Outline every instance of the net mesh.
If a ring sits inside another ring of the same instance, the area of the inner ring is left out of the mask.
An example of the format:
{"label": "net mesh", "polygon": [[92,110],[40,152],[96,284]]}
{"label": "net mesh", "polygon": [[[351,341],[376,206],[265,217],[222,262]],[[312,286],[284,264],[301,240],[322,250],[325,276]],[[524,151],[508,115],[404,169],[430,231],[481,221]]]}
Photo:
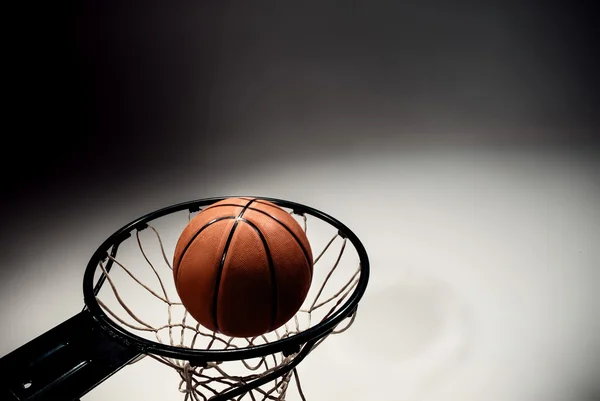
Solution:
{"label": "net mesh", "polygon": [[[109,255],[97,265],[96,280],[106,280],[96,297],[99,305],[114,322],[135,335],[160,343],[188,349],[213,350],[245,349],[293,336],[324,321],[343,305],[358,284],[361,271],[359,257],[352,244],[334,227],[315,216],[297,213],[286,209],[300,223],[308,237],[315,255],[313,280],[306,300],[295,316],[281,327],[263,335],[251,338],[230,337],[206,329],[191,317],[181,303],[174,285],[171,261],[179,234],[197,212],[179,212],[153,221],[143,230],[134,231],[131,237],[119,245],[118,255]],[[296,349],[286,353],[280,352],[257,358],[220,362],[208,362],[200,366],[194,366],[188,361],[151,354],[146,355],[173,369],[179,375],[179,389],[185,400],[209,400],[217,397],[221,399],[234,390],[281,370],[284,374],[257,387],[243,391],[232,400],[285,400],[290,384],[294,384],[301,399],[306,401],[294,360],[303,352],[311,352],[331,335],[341,333],[350,327],[356,315],[355,311],[327,335],[318,340],[309,350]]]}

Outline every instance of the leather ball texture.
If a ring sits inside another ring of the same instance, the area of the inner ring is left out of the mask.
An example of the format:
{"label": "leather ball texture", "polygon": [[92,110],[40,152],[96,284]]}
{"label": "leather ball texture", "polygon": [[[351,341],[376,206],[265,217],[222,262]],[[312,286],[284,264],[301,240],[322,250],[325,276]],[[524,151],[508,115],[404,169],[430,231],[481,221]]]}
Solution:
{"label": "leather ball texture", "polygon": [[308,238],[299,223],[285,210],[273,203],[262,199],[241,197],[221,200],[205,208],[188,223],[177,242],[173,258],[173,274],[177,291],[183,305],[191,316],[207,329],[234,337],[254,337],[274,330],[289,321],[297,312],[306,298],[311,284],[313,272],[313,256]]}

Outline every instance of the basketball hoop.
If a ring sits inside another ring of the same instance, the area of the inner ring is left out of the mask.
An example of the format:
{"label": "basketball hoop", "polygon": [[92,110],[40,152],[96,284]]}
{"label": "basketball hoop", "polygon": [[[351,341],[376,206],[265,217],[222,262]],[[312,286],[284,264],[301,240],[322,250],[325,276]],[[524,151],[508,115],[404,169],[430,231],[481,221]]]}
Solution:
{"label": "basketball hoop", "polygon": [[[293,202],[270,198],[259,198],[273,203],[284,209],[301,224],[314,252],[314,273],[307,299],[294,317],[282,326],[265,334],[250,338],[229,337],[205,328],[192,318],[179,299],[173,282],[171,261],[177,236],[194,215],[210,205],[227,198],[221,197],[186,202],[155,211],[127,224],[107,239],[92,256],[85,271],[83,285],[85,308],[79,315],[54,329],[54,335],[46,334],[1,359],[0,367],[16,363],[19,359],[34,360],[37,354],[57,342],[65,343],[64,334],[67,326],[84,325],[93,333],[73,353],[89,348],[96,348],[105,354],[113,352],[113,357],[97,366],[110,365],[90,376],[88,384],[73,391],[62,385],[62,399],[76,399],[117,370],[144,357],[149,357],[172,369],[177,375],[174,386],[178,385],[184,401],[261,400],[285,400],[290,385],[295,385],[301,399],[306,400],[301,384],[297,365],[330,336],[344,332],[351,326],[355,318],[358,304],[366,289],[369,275],[369,263],[366,251],[357,236],[338,220],[313,208]],[[2,384],[16,396],[32,394],[31,386],[38,391],[35,377],[20,374]],[[94,359],[87,354],[83,359],[88,361]],[[25,381],[31,384],[26,390],[23,386]],[[57,395],[55,388],[47,397]],[[62,325],[63,338],[59,333]]]}

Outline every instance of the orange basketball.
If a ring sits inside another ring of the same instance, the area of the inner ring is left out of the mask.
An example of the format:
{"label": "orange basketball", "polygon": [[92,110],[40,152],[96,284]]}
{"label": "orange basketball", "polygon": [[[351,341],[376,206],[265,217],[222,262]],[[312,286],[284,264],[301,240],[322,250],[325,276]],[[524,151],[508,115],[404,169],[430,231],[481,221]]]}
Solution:
{"label": "orange basketball", "polygon": [[312,280],[313,258],[309,242],[302,228],[290,214],[275,204],[264,200],[249,198],[230,198],[210,205],[191,220],[182,233],[176,246],[173,263],[173,271],[176,288],[183,304],[190,315],[206,328],[234,337],[251,337],[263,334],[281,326],[294,316],[306,298]]}

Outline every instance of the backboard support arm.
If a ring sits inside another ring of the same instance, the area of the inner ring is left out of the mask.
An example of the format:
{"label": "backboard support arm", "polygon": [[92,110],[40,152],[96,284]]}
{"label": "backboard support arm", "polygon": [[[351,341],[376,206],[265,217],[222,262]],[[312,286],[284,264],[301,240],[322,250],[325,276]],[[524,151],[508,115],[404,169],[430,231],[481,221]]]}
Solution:
{"label": "backboard support arm", "polygon": [[140,352],[133,348],[129,348],[115,341],[100,331],[88,309],[83,311],[15,350],[0,359],[0,369],[3,373],[0,380],[0,399],[10,401],[45,401],[49,400],[66,401],[76,401],[106,379],[139,356]]}

